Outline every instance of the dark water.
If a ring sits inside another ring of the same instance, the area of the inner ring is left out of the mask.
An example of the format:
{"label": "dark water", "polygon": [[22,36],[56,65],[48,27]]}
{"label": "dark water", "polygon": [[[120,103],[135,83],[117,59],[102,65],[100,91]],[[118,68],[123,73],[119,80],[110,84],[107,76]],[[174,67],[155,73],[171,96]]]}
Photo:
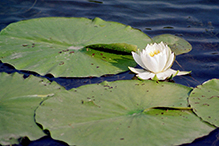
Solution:
{"label": "dark water", "polygon": [[[43,17],[49,17],[53,16],[58,17],[86,17],[92,19],[96,17],[102,18],[103,20],[119,22],[133,27],[139,29],[151,37],[161,34],[167,33],[179,36],[190,42],[193,47],[192,51],[186,54],[180,55],[176,57],[177,62],[174,63],[173,68],[192,72],[191,76],[183,76],[175,77],[174,80],[177,83],[192,87],[195,87],[212,78],[219,78],[219,26],[219,0],[213,0],[164,0],[101,0],[97,1],[93,0],[0,0],[0,29],[4,29],[8,24],[22,20]],[[48,78],[57,82],[62,85],[67,89],[80,86],[86,84],[101,82],[105,80],[111,81],[125,79],[131,79],[134,75],[128,73],[130,71],[109,77],[91,78],[80,79],[72,78],[54,78],[50,76],[45,76]],[[215,130],[208,136],[187,145],[192,146],[207,146],[211,145],[214,146],[219,145],[218,139],[219,130]],[[48,136],[39,141],[30,143],[31,146],[42,145],[64,145],[56,141],[52,141]],[[18,70],[16,70],[0,62],[0,71],[10,73]],[[19,71],[27,76],[32,73]]]}

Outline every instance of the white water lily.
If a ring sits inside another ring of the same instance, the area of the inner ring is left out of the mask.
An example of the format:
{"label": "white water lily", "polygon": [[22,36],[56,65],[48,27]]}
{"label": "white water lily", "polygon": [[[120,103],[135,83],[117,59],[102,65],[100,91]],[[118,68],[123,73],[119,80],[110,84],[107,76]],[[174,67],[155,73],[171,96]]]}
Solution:
{"label": "white water lily", "polygon": [[138,51],[138,53],[132,52],[132,55],[137,64],[141,66],[144,69],[139,69],[131,67],[127,67],[133,72],[136,73],[138,78],[145,80],[149,79],[158,80],[164,80],[170,77],[173,77],[177,75],[185,75],[190,73],[191,72],[182,71],[178,71],[171,69],[171,67],[175,59],[175,55],[174,54],[169,47],[162,42],[158,44],[156,43],[152,44],[148,44],[144,50],[141,51],[143,52]]}

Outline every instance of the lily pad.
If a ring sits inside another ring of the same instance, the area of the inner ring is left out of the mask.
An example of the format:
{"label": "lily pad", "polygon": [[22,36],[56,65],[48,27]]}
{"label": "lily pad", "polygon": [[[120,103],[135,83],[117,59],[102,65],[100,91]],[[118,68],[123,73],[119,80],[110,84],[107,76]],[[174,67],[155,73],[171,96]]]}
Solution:
{"label": "lily pad", "polygon": [[17,70],[26,70],[36,72],[42,75],[51,74],[57,77],[77,77],[100,76],[106,74],[114,74],[126,71],[128,70],[127,66],[132,66],[136,65],[130,54],[131,51],[134,51],[138,48],[142,49],[149,43],[152,41],[147,35],[140,31],[131,27],[115,22],[105,21],[99,18],[96,18],[92,20],[85,18],[72,18],[50,17],[45,18],[40,18],[28,20],[10,24],[10,25],[1,31],[0,36],[0,59],[4,63],[12,64]]}
{"label": "lily pad", "polygon": [[0,73],[0,85],[1,83],[0,90],[0,144],[4,145],[15,144],[19,143],[18,139],[20,138],[27,137],[31,140],[35,140],[45,135],[43,131],[36,124],[34,120],[34,112],[41,102],[50,96],[52,96],[54,92],[52,91],[61,86],[55,86],[58,85],[53,83],[49,86],[49,82],[32,76],[25,79],[17,73],[11,75],[4,73]]}
{"label": "lily pad", "polygon": [[218,117],[219,109],[219,87],[219,79],[213,79],[206,82],[201,85],[197,86],[191,93],[189,97],[189,102],[195,113],[205,121],[206,121],[218,127],[219,127],[219,115]]}
{"label": "lily pad", "polygon": [[190,52],[192,49],[192,47],[190,43],[183,39],[177,36],[169,34],[161,34],[163,35],[159,35],[152,38],[153,41],[157,43],[160,43],[162,41],[167,44],[176,55],[180,55],[181,54]]}
{"label": "lily pad", "polygon": [[42,103],[36,111],[36,122],[42,125],[44,129],[49,129],[52,138],[64,141],[71,145],[87,145],[91,146],[102,145],[108,146],[117,145],[123,146],[144,145],[176,145],[191,142],[196,138],[203,136],[207,134],[215,128],[203,122],[194,114],[190,111],[190,107],[187,106],[187,98],[191,88],[181,85],[164,82],[157,83],[152,81],[124,80],[126,81],[105,82],[98,84],[88,85],[79,87],[79,88],[61,92],[46,100]]}

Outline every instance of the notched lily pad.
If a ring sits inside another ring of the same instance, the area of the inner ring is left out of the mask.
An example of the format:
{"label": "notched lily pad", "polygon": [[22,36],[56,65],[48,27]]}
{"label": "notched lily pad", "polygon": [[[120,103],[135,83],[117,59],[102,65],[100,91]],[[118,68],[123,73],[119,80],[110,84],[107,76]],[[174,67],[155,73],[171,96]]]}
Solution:
{"label": "notched lily pad", "polygon": [[[136,64],[131,57],[123,57],[123,51],[126,55],[130,52],[136,50],[137,46],[141,49],[144,48],[147,43],[151,43],[152,40],[145,34],[138,30],[116,22],[105,21],[99,18],[96,18],[92,20],[85,18],[70,18],[49,17],[45,18],[40,18],[22,21],[11,24],[1,31],[0,36],[0,60],[4,63],[12,64],[17,70],[26,70],[36,72],[42,75],[51,74],[57,77],[77,77],[100,76],[107,74],[115,74],[126,71],[128,70],[127,66],[132,66]],[[90,47],[90,51],[94,51],[92,54],[97,50],[101,53],[112,53],[109,57],[115,60],[115,58],[119,59],[118,63],[122,63],[119,65],[105,60],[101,57],[94,58],[89,56],[83,50]],[[95,67],[91,65],[91,63],[95,64]]]}
{"label": "notched lily pad", "polygon": [[160,43],[162,41],[167,44],[176,55],[180,55],[181,54],[190,52],[192,49],[192,48],[191,44],[187,41],[177,36],[169,34],[161,34],[163,35],[159,35],[152,38],[153,41],[157,43]]}
{"label": "notched lily pad", "polygon": [[57,86],[57,84],[51,83],[45,80],[38,78],[32,76],[25,79],[17,73],[11,75],[4,73],[0,73],[0,85],[1,83],[0,90],[0,145],[10,145],[19,143],[18,139],[20,138],[27,137],[31,140],[35,140],[41,137],[45,136],[45,134],[36,124],[34,118],[34,113],[36,109],[42,101],[54,95],[54,91],[61,86]]}
{"label": "notched lily pad", "polygon": [[[82,86],[76,89],[72,89],[68,91],[63,91],[62,93],[54,95],[54,97],[44,101],[36,112],[36,121],[43,126],[44,129],[48,129],[50,131],[52,138],[64,141],[71,145],[91,145],[89,146],[104,145],[108,146],[117,145],[123,146],[144,145],[177,145],[191,142],[196,138],[203,136],[207,134],[215,128],[203,122],[197,116],[192,113],[187,104],[187,97],[192,88],[176,84],[164,82],[157,83],[152,81],[124,80],[126,81],[104,82],[100,84]],[[186,108],[183,110],[178,110],[181,109]]]}
{"label": "notched lily pad", "polygon": [[219,115],[218,117],[219,109],[219,87],[219,79],[213,79],[208,81],[207,81],[201,85],[197,86],[191,93],[189,97],[189,102],[195,113],[205,121],[206,121],[218,127],[219,127]]}

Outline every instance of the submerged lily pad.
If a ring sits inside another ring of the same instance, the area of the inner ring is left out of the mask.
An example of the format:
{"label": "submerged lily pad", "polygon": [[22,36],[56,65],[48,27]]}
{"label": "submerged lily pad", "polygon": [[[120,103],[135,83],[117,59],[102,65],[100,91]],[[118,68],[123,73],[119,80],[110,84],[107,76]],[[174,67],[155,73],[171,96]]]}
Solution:
{"label": "submerged lily pad", "polygon": [[213,79],[206,82],[194,89],[191,93],[189,97],[189,102],[195,113],[205,121],[206,121],[218,127],[219,127],[219,114],[218,116],[219,110],[219,79]]}
{"label": "submerged lily pad", "polygon": [[57,84],[53,85],[52,83],[50,86],[48,81],[44,81],[40,78],[32,77],[25,79],[20,75],[16,73],[11,75],[4,73],[0,73],[0,85],[1,83],[0,90],[0,144],[4,145],[15,144],[19,143],[18,139],[26,136],[31,140],[35,140],[45,135],[43,131],[36,124],[34,118],[34,113],[39,104],[48,97],[53,95],[54,91]]}
{"label": "submerged lily pad", "polygon": [[176,145],[184,143],[192,142],[194,139],[207,134],[215,128],[203,122],[188,109],[190,109],[187,105],[187,97],[192,88],[176,84],[163,82],[157,83],[152,81],[124,80],[126,81],[104,82],[100,84],[82,86],[76,89],[61,92],[46,100],[42,103],[36,111],[36,122],[42,125],[44,129],[49,129],[52,138],[64,141],[71,145],[87,145],[91,146],[102,145],[108,146],[117,145],[123,146],[144,145]]}
{"label": "submerged lily pad", "polygon": [[179,54],[187,53],[192,50],[192,47],[190,43],[183,39],[177,36],[169,34],[161,34],[163,35],[159,35],[152,38],[153,41],[157,43],[160,43],[162,41],[167,44],[176,55],[181,55]]}
{"label": "submerged lily pad", "polygon": [[106,74],[114,74],[128,70],[127,66],[134,66],[135,62],[128,53],[134,51],[138,48],[143,49],[146,45],[146,44],[151,42],[151,39],[144,33],[138,30],[116,22],[104,21],[98,17],[93,20],[85,18],[69,18],[52,17],[48,18],[40,18],[28,20],[10,24],[10,25],[1,31],[0,36],[0,59],[4,63],[12,64],[17,70],[25,70],[37,72],[41,75],[51,74],[57,77],[77,77],[100,76]]}

